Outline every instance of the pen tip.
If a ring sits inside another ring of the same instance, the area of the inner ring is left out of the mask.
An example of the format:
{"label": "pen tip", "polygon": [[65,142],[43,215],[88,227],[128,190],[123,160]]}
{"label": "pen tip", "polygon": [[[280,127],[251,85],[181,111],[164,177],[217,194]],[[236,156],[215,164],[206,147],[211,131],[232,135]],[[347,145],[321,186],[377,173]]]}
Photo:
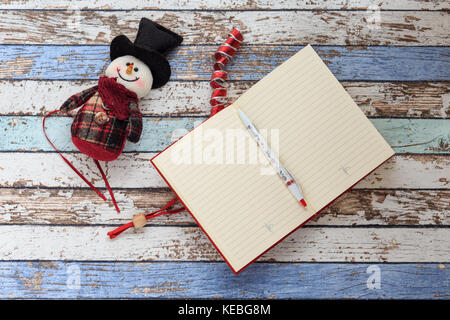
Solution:
{"label": "pen tip", "polygon": [[304,199],[301,199],[300,202],[305,208],[307,205]]}

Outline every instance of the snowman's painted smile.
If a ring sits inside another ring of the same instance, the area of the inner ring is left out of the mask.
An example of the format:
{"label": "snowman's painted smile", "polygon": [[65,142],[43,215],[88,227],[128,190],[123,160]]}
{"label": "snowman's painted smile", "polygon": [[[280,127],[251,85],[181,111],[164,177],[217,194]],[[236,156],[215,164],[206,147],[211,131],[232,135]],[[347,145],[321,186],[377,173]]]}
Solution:
{"label": "snowman's painted smile", "polygon": [[120,70],[121,69],[117,68],[117,73],[122,80],[129,82],[134,82],[140,79],[141,78],[137,77],[133,80],[129,80],[121,76],[120,71]]}

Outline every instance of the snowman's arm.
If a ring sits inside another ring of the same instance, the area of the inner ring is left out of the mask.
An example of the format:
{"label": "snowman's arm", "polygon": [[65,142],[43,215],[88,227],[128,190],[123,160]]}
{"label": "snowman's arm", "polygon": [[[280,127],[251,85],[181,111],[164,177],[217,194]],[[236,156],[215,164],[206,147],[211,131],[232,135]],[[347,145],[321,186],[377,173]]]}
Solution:
{"label": "snowman's arm", "polygon": [[82,106],[83,105],[98,91],[98,86],[94,86],[94,87],[89,88],[73,95],[66,100],[62,105],[59,110],[66,112]]}
{"label": "snowman's arm", "polygon": [[137,102],[133,101],[129,103],[130,113],[128,125],[128,134],[127,139],[131,142],[135,143],[139,141],[142,131],[142,116],[139,110],[139,107]]}

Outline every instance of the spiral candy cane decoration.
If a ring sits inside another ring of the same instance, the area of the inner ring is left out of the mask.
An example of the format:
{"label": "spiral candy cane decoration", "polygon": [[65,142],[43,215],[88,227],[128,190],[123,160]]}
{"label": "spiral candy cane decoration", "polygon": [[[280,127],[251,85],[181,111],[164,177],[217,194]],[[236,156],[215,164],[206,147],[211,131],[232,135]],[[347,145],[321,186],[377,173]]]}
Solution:
{"label": "spiral candy cane decoration", "polygon": [[236,52],[243,40],[241,33],[235,28],[229,33],[229,36],[223,45],[220,46],[214,56],[215,61],[214,66],[214,71],[211,78],[210,84],[213,90],[210,102],[212,107],[211,112],[211,116],[228,106],[229,104],[225,105],[227,94],[227,90],[225,86],[225,82],[227,78],[227,73],[224,69]]}

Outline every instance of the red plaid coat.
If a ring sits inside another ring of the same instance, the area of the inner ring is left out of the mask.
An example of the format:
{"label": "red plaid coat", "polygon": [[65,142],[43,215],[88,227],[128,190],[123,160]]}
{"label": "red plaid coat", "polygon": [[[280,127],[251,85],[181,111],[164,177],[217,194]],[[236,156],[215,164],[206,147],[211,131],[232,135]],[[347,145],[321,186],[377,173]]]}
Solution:
{"label": "red plaid coat", "polygon": [[[98,86],[94,86],[79,93],[75,94],[65,101],[59,110],[66,112],[82,106],[76,115],[71,128],[72,138],[77,138],[117,156],[121,153],[127,138],[131,142],[135,143],[139,141],[142,130],[142,116],[139,110],[139,104],[135,101],[131,101],[129,104],[130,113],[129,118],[125,120],[121,120],[115,117],[111,111],[104,109],[102,100],[98,91]],[[95,121],[95,116],[102,112],[107,114],[108,118],[107,122],[101,125]]]}

